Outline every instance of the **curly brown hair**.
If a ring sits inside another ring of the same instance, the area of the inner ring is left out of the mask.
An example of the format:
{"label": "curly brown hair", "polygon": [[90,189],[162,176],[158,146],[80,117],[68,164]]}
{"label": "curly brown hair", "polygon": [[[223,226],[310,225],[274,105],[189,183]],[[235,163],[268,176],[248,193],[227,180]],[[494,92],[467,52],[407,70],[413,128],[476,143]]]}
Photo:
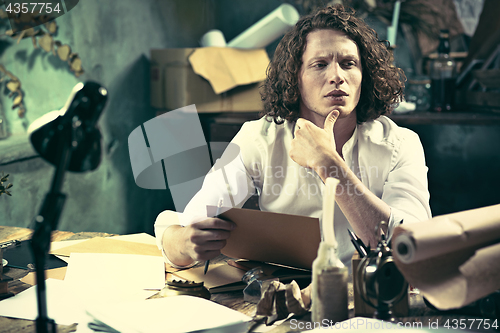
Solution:
{"label": "curly brown hair", "polygon": [[377,118],[381,115],[389,114],[397,103],[401,101],[404,93],[404,83],[406,78],[402,69],[393,66],[391,62],[391,56],[387,46],[387,42],[379,40],[376,32],[361,19],[354,16],[355,12],[352,8],[345,8],[341,4],[319,10],[317,13],[303,17],[297,23],[282,39],[276,49],[274,56],[267,69],[267,75],[261,94],[264,107],[263,115],[273,119],[278,125],[286,120],[295,121],[299,118],[299,111],[300,95],[298,83],[298,74],[302,65],[302,56],[306,46],[306,39],[308,34],[313,31],[323,29],[331,29],[341,31],[357,44],[362,62],[362,72],[361,95],[356,108],[357,122],[360,123]]}

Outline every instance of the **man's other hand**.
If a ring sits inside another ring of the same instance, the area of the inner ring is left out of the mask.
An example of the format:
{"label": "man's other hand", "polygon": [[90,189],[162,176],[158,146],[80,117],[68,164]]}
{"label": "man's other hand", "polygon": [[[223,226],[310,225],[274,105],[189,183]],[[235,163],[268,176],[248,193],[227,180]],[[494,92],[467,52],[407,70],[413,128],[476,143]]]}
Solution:
{"label": "man's other hand", "polygon": [[186,254],[194,260],[201,261],[211,260],[219,255],[221,250],[226,244],[227,240],[230,236],[230,231],[234,229],[237,226],[232,222],[216,218],[209,218],[205,220],[191,224],[183,228],[184,232],[185,248]]}

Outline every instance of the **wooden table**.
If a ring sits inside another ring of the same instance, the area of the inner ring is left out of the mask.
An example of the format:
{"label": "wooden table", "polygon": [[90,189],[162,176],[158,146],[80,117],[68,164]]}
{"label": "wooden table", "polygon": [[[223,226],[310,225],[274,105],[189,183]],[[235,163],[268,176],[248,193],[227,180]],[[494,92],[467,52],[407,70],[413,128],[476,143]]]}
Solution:
{"label": "wooden table", "polygon": [[[420,294],[410,294],[410,312],[408,317],[400,318],[401,322],[413,324],[422,323],[423,328],[427,328],[429,323],[438,321],[443,325],[447,319],[478,319],[478,317],[460,315],[455,313],[443,312],[432,310],[426,306]],[[213,294],[211,300],[250,316],[254,316],[256,305],[243,300],[241,291],[227,293]],[[0,333],[15,332],[35,332],[35,322],[30,320],[16,319],[0,317]],[[31,229],[12,227],[4,227],[0,226],[0,242],[17,239],[24,240],[31,238]],[[9,291],[16,294],[27,289],[30,285],[18,280],[28,274],[27,270],[11,268],[4,274],[11,277],[15,280],[9,283]],[[86,239],[94,237],[101,237],[112,236],[111,234],[90,232],[76,233],[60,231],[55,231],[52,236],[52,241]],[[288,320],[268,332],[272,333],[296,332],[301,331]],[[69,332],[74,332],[76,329],[76,324],[71,325],[57,325],[58,332],[64,333]],[[353,317],[353,299],[352,284],[350,284],[349,301],[350,317]],[[299,318],[294,318],[303,323],[307,323],[310,319],[310,315],[308,314]],[[220,255],[219,257],[211,261],[213,263],[228,259]]]}
{"label": "wooden table", "polygon": [[[0,315],[0,333],[15,332],[36,332],[35,321],[2,317]],[[9,292],[16,294],[21,292],[31,287],[30,285],[20,281],[20,279],[27,275],[30,272],[27,270],[14,268],[10,268],[3,274],[14,279],[12,282],[9,282]],[[1,243],[11,240],[26,240],[31,238],[32,233],[31,229],[15,227],[8,227],[0,226],[0,243]],[[99,236],[102,237],[111,236],[111,234],[92,232],[77,233],[62,231],[57,231],[52,234],[52,241],[71,240],[86,239]],[[72,332],[76,331],[76,324],[71,325],[57,325],[57,331],[60,333]]]}

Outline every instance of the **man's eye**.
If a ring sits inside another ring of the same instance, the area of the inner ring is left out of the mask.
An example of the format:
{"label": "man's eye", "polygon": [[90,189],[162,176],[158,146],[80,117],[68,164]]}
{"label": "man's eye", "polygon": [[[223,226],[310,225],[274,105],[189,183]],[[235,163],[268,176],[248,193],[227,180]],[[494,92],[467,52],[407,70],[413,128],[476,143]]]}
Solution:
{"label": "man's eye", "polygon": [[348,62],[344,62],[344,66],[348,67],[352,67],[356,66],[356,63],[353,61],[346,61]]}
{"label": "man's eye", "polygon": [[313,67],[318,68],[322,68],[326,66],[326,64],[324,63],[317,63],[313,64]]}

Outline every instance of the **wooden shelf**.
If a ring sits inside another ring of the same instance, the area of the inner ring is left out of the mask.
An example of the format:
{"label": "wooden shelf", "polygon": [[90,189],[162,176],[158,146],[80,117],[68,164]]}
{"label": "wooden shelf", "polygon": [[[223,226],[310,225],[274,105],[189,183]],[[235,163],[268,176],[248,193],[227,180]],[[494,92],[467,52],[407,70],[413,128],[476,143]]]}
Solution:
{"label": "wooden shelf", "polygon": [[389,116],[391,119],[399,125],[459,125],[500,125],[500,112],[496,113],[490,112],[491,113],[456,112],[442,112],[440,113],[417,111],[400,114],[393,114]]}

